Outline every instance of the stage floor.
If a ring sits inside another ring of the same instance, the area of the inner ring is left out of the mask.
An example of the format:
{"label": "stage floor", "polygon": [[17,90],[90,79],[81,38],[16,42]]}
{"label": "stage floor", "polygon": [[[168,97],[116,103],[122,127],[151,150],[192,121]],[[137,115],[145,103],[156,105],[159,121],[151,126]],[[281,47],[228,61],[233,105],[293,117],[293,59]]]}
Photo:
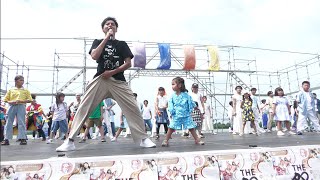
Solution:
{"label": "stage floor", "polygon": [[62,142],[62,140],[55,140],[53,144],[47,144],[39,139],[35,140],[28,140],[28,145],[22,146],[14,140],[11,141],[9,146],[1,146],[1,161],[11,161],[34,160],[45,159],[54,157],[58,157],[58,155],[65,154],[65,156],[71,158],[101,156],[112,156],[142,154],[152,154],[174,152],[183,152],[204,151],[221,150],[244,149],[248,149],[252,148],[251,145],[255,145],[258,147],[281,147],[292,146],[315,145],[320,145],[320,133],[306,133],[301,136],[295,135],[277,136],[275,131],[272,133],[267,133],[257,136],[251,134],[245,135],[241,137],[237,135],[233,135],[229,133],[219,133],[216,135],[206,134],[204,139],[205,143],[203,146],[195,145],[193,138],[185,139],[179,134],[174,134],[169,147],[161,147],[162,140],[165,138],[162,135],[159,140],[152,139],[157,144],[157,148],[142,148],[134,144],[132,138],[119,137],[117,142],[110,142],[110,138],[107,138],[107,142],[102,143],[98,140],[89,140],[85,143],[78,143],[79,138],[75,139],[76,151],[62,153],[55,152],[55,150]]}

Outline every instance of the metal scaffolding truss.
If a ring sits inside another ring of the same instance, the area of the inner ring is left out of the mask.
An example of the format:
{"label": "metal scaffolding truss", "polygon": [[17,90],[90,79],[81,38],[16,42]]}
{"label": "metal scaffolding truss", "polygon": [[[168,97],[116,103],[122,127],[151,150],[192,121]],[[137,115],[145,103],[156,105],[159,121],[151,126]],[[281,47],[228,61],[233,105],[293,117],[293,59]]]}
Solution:
{"label": "metal scaffolding truss", "polygon": [[[226,46],[218,46],[220,54],[220,63],[221,69],[218,71],[209,71],[208,69],[210,58],[207,49],[208,45],[200,44],[189,44],[195,47],[197,63],[195,70],[186,71],[182,69],[184,63],[183,48],[184,44],[174,43],[170,43],[172,63],[171,69],[165,70],[157,69],[160,59],[159,51],[157,42],[142,42],[145,43],[147,54],[147,64],[145,69],[137,68],[131,68],[124,73],[129,83],[136,78],[151,77],[172,77],[181,76],[198,83],[202,93],[210,97],[211,106],[216,110],[215,115],[216,119],[226,119],[226,108],[232,94],[233,94],[235,86],[239,85],[246,89],[257,87],[261,94],[258,96],[263,96],[266,90],[274,90],[274,88],[280,86],[285,88],[288,95],[292,95],[298,91],[301,83],[302,79],[315,81],[318,86],[312,87],[315,90],[320,88],[320,59],[318,54],[314,53],[288,51],[250,47],[228,45]],[[22,64],[17,61],[11,59],[1,52],[1,71],[0,75],[1,79],[1,97],[7,90],[11,77],[17,74],[26,74],[26,86],[36,87],[36,80],[30,80],[31,72],[38,71],[45,71],[47,76],[51,71],[51,81],[44,82],[50,84],[46,89],[37,89],[40,90],[34,93],[40,96],[51,96],[60,91],[64,92],[67,96],[72,96],[79,92],[79,88],[84,92],[87,81],[87,76],[89,72],[95,71],[96,67],[91,58],[87,53],[94,39],[84,38],[60,38],[62,40],[70,40],[83,43],[83,50],[80,52],[59,52],[55,51],[53,55],[53,66],[29,65]],[[313,57],[277,71],[266,71],[262,68],[258,69],[256,57],[250,58],[242,58],[241,50],[251,50],[304,55]],[[76,65],[68,62],[72,57],[83,62]],[[136,41],[127,41],[130,48]],[[36,38],[26,38],[18,40],[39,40]],[[50,41],[52,38],[40,38],[38,39]],[[13,40],[9,38],[4,38],[0,40]],[[67,74],[60,74],[67,70]]]}

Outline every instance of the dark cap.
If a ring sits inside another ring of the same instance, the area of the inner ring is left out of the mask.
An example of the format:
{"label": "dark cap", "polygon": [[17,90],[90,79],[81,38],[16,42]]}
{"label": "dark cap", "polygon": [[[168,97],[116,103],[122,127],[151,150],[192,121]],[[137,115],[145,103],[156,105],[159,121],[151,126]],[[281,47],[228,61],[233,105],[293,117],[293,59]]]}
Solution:
{"label": "dark cap", "polygon": [[198,88],[198,84],[197,83],[193,83],[192,86],[192,88]]}

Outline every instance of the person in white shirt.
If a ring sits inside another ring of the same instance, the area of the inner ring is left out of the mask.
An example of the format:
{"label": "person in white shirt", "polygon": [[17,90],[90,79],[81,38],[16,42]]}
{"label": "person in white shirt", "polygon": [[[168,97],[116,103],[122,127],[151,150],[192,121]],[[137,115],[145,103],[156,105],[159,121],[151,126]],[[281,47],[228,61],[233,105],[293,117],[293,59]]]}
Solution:
{"label": "person in white shirt", "polygon": [[317,94],[315,93],[313,93],[315,104],[315,110],[320,124],[320,100],[318,99],[317,98]]}
{"label": "person in white shirt", "polygon": [[233,131],[233,122],[234,118],[233,113],[233,102],[231,101],[230,100],[229,105],[227,110],[228,110],[227,114],[228,113],[227,115],[230,121],[230,123],[229,132],[232,133]]}
{"label": "person in white shirt", "polygon": [[242,131],[243,127],[242,120],[242,111],[241,104],[243,100],[242,93],[242,89],[244,89],[240,86],[236,86],[235,89],[236,92],[235,93],[232,97],[233,111],[234,120],[233,123],[233,134],[236,135],[238,134],[242,136],[244,132]]}
{"label": "person in white shirt", "polygon": [[267,104],[266,103],[266,99],[262,99],[264,100],[261,100],[261,103],[259,107],[260,111],[260,115],[262,120],[262,125],[264,129],[267,129],[268,117],[269,112],[269,108]]}
{"label": "person in white shirt", "polygon": [[160,139],[159,138],[159,135],[161,123],[164,127],[166,135],[168,130],[169,119],[167,110],[168,106],[168,99],[167,99],[165,90],[163,87],[159,87],[158,90],[158,94],[155,103],[155,111],[156,127],[157,125],[156,132],[156,140]]}
{"label": "person in white shirt", "polygon": [[115,130],[114,118],[115,114],[114,110],[112,109],[116,104],[116,103],[113,99],[109,98],[105,99],[104,100],[104,110],[105,108],[104,115],[104,120],[103,124],[104,128],[104,135],[108,134],[111,140],[115,135],[116,131]]}
{"label": "person in white shirt", "polygon": [[320,132],[320,128],[319,121],[316,115],[315,108],[315,103],[313,98],[314,98],[310,91],[309,92],[310,87],[310,83],[309,81],[306,81],[302,82],[302,90],[298,93],[296,101],[297,101],[298,105],[298,114],[297,129],[297,133],[298,135],[302,135],[302,133],[305,128],[308,124],[307,123],[307,118],[311,121],[316,132]]}
{"label": "person in white shirt", "polygon": [[203,127],[202,128],[203,131],[208,131],[213,134],[217,134],[215,131],[214,133],[213,117],[211,110],[210,102],[209,104],[207,101],[207,97],[205,96],[203,96],[204,108],[205,106],[204,120],[202,124]]}
{"label": "person in white shirt", "polygon": [[[137,101],[137,105],[140,111],[141,115],[142,115],[143,108],[143,104],[142,103]],[[125,137],[130,137],[131,135],[131,131],[129,125],[126,129],[126,132]],[[136,101],[137,99],[137,93],[133,93],[133,94],[135,98]]]}
{"label": "person in white shirt", "polygon": [[272,127],[273,117],[274,119],[273,114],[273,93],[272,91],[268,91],[267,96],[268,96],[266,104],[268,105],[269,111],[268,121],[267,128],[267,132],[269,132],[269,134],[272,130]]}
{"label": "person in white shirt", "polygon": [[[199,87],[197,83],[193,83],[191,88],[192,92],[190,93],[190,97],[191,96],[193,101],[197,102],[199,106],[198,107],[201,113],[201,117],[202,121],[204,118],[205,110],[204,101],[203,103],[203,98],[202,94],[198,92],[198,87]],[[189,136],[188,130],[187,132],[186,130],[183,134],[183,136]],[[204,136],[201,132],[199,137],[204,138]],[[202,127],[201,128],[202,130]]]}
{"label": "person in white shirt", "polygon": [[[144,120],[145,126],[148,126],[149,130],[150,128],[151,134],[152,132],[152,125],[151,121],[152,117],[151,107],[148,104],[148,100],[144,100],[143,105],[144,103],[142,115]],[[147,133],[147,129],[146,127],[146,131]]]}
{"label": "person in white shirt", "polygon": [[251,88],[251,94],[252,104],[252,108],[254,115],[255,120],[254,121],[255,125],[257,129],[258,133],[265,133],[265,130],[260,127],[258,121],[260,119],[260,115],[259,102],[258,97],[255,95],[257,90],[256,88]]}

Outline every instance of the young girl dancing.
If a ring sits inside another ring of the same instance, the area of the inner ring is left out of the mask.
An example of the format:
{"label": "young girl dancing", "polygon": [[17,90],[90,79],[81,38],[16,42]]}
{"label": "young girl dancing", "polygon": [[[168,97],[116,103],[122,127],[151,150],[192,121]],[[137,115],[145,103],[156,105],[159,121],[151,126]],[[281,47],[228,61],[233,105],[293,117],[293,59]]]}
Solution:
{"label": "young girl dancing", "polygon": [[279,136],[285,135],[283,131],[282,133],[282,122],[285,122],[286,127],[289,132],[290,135],[296,134],[290,130],[290,119],[291,119],[290,115],[291,113],[289,103],[287,99],[287,98],[284,97],[284,93],[282,88],[279,87],[275,89],[275,98],[273,102],[274,106],[273,107],[273,111],[274,120],[278,121],[277,122],[278,131],[277,134]]}
{"label": "young girl dancing", "polygon": [[156,140],[160,139],[159,138],[160,126],[163,125],[165,130],[165,133],[167,133],[168,129],[169,118],[167,113],[168,101],[165,95],[166,95],[165,89],[163,87],[159,87],[158,89],[158,93],[155,104],[155,108],[156,130]]}
{"label": "young girl dancing", "polygon": [[200,139],[197,135],[195,129],[196,125],[193,121],[191,117],[191,112],[193,111],[194,105],[193,101],[190,95],[188,95],[185,85],[184,79],[180,77],[177,77],[172,80],[172,88],[175,93],[173,95],[170,99],[168,105],[168,109],[172,117],[172,121],[170,123],[167,135],[166,134],[166,139],[163,141],[162,146],[168,146],[169,144],[168,142],[174,130],[181,130],[183,125],[183,129],[189,129],[189,130],[194,138],[195,139],[195,143],[200,145],[204,145],[204,142],[200,140]]}
{"label": "young girl dancing", "polygon": [[252,103],[253,103],[251,98],[249,92],[245,92],[243,96],[243,101],[241,103],[241,107],[243,110],[242,114],[242,118],[243,122],[242,131],[239,135],[240,136],[242,136],[247,122],[249,121],[250,122],[252,127],[253,127],[256,134],[257,135],[258,135],[257,128],[254,122],[255,119],[252,107]]}

